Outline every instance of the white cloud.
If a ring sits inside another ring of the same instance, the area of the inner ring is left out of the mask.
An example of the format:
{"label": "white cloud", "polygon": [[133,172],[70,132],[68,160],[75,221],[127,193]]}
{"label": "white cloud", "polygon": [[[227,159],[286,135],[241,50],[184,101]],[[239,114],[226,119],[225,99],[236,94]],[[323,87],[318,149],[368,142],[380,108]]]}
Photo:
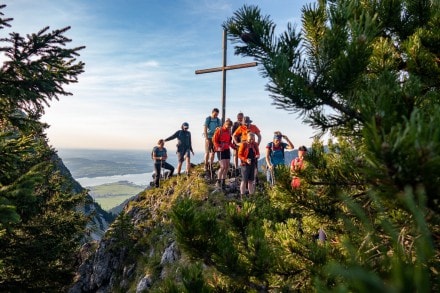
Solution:
{"label": "white cloud", "polygon": [[[30,34],[48,25],[53,29],[68,26],[73,27],[65,34],[74,41],[68,47],[86,45],[78,59],[86,63],[85,72],[79,76],[79,82],[66,88],[74,94],[53,102],[43,119],[51,125],[47,135],[54,147],[134,148],[138,149],[152,147],[158,140],[174,133],[184,121],[189,122],[195,149],[203,151],[202,123],[213,107],[221,108],[222,81],[220,72],[195,76],[195,70],[222,66],[222,23],[246,2],[231,0],[212,1],[206,0],[183,0],[163,3],[159,1],[85,0],[39,0],[14,0],[9,3],[4,13],[15,18],[11,30]],[[279,130],[289,135],[296,146],[301,144],[310,145],[313,131],[301,124],[300,120],[284,111],[275,109],[265,89],[266,81],[259,75],[257,67],[227,72],[227,117],[235,118],[237,112],[242,111],[253,119],[263,132],[263,141],[270,141],[273,131]],[[278,19],[279,27],[283,30],[288,20],[299,16],[302,1],[274,0],[246,1],[254,5],[261,5],[262,12]],[[228,43],[228,64],[246,63],[252,60],[233,55],[233,46]],[[174,149],[172,142],[168,147]]]}

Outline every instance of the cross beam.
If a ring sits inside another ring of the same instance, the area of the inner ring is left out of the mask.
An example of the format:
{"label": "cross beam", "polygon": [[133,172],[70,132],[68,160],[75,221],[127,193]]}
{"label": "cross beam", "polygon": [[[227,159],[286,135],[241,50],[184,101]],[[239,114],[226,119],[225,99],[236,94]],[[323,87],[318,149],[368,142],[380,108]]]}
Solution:
{"label": "cross beam", "polygon": [[226,95],[226,71],[231,70],[257,66],[259,64],[256,62],[246,63],[234,65],[227,65],[227,33],[225,29],[223,32],[223,66],[214,68],[203,69],[195,71],[195,74],[200,74],[216,72],[222,71],[222,125],[225,121]]}

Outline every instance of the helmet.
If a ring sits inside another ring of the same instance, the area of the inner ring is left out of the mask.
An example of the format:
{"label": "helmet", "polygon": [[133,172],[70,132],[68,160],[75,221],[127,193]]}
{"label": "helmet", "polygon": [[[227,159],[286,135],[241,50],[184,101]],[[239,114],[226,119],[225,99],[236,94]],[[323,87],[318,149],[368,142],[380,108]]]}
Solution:
{"label": "helmet", "polygon": [[189,124],[186,122],[185,121],[182,125],[182,128],[187,128],[185,129],[189,128]]}

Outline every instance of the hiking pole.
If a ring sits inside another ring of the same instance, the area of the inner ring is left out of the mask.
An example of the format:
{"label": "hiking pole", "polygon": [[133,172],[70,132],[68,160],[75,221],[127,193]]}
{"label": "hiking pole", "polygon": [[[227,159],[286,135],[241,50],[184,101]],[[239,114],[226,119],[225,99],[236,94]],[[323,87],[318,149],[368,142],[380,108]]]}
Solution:
{"label": "hiking pole", "polygon": [[270,169],[271,182],[271,186],[274,186],[275,185],[275,181],[274,172],[275,174],[274,170],[274,166],[272,164],[272,167],[268,169]]}
{"label": "hiking pole", "polygon": [[210,179],[211,184],[213,181],[213,174],[212,163],[210,157],[208,158],[209,162],[208,167],[209,165]]}

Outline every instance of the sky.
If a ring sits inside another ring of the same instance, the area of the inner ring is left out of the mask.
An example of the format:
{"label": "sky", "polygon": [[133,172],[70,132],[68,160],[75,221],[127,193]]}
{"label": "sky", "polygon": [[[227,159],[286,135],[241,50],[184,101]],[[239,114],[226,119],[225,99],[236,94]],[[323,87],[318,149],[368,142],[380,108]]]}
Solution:
{"label": "sky", "polygon": [[[214,107],[222,109],[222,72],[195,75],[196,70],[222,66],[222,24],[245,4],[258,6],[264,15],[269,15],[277,26],[276,32],[281,33],[286,29],[288,21],[300,29],[301,8],[313,0],[270,0],[252,1],[230,0],[62,0],[5,0],[7,7],[2,10],[6,17],[13,17],[12,27],[2,30],[2,36],[11,31],[24,35],[34,33],[47,26],[52,30],[72,26],[64,35],[73,40],[67,47],[85,46],[78,59],[85,63],[85,72],[77,77],[79,82],[65,87],[73,96],[60,96],[60,101],[52,101],[41,121],[50,124],[47,134],[50,144],[57,149],[67,148],[122,149],[151,149],[159,139],[168,137],[180,128],[183,122],[189,122],[195,152],[203,152],[203,123]],[[271,141],[275,130],[288,136],[297,149],[301,145],[310,146],[316,131],[305,125],[297,115],[275,107],[265,88],[268,80],[263,78],[257,66],[227,71],[226,88],[226,117],[235,121],[237,113],[241,111],[261,130],[263,145]],[[227,65],[247,63],[255,60],[234,55],[233,44],[227,42]],[[175,141],[165,143],[167,148],[174,150]]]}

